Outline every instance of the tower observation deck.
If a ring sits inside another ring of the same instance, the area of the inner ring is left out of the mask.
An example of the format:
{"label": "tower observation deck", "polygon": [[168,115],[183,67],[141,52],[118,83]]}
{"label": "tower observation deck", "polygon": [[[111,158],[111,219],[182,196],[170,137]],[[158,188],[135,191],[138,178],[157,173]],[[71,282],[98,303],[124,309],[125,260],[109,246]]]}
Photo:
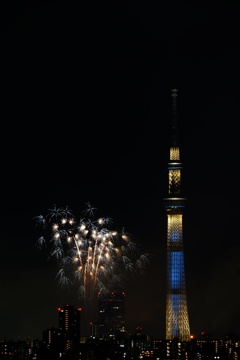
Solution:
{"label": "tower observation deck", "polygon": [[177,89],[171,90],[172,102],[172,143],[170,147],[170,156],[168,164],[168,194],[164,201],[167,217],[167,285],[166,308],[166,340],[178,339],[180,341],[190,341],[190,330],[186,295],[185,276],[184,262],[183,239],[183,212],[185,207],[186,199],[182,197],[181,188],[181,175],[182,165],[180,159],[180,151],[177,140],[177,113],[176,109],[177,101]]}

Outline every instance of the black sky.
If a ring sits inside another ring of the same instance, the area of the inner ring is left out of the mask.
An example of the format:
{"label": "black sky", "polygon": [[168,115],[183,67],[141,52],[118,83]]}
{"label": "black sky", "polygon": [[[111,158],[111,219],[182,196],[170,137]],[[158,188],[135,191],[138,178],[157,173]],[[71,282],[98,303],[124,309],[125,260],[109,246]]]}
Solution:
{"label": "black sky", "polygon": [[191,332],[198,336],[201,331],[206,331],[213,336],[222,336],[231,332],[240,335],[240,304],[239,276],[240,272],[238,163],[239,143],[239,11],[234,2],[223,2],[217,6],[174,1],[116,1],[112,2],[62,1],[2,1],[1,6],[0,68],[1,74],[1,140],[2,196],[0,337],[24,339],[29,336],[41,338],[42,330],[57,325],[57,307],[66,304],[79,305],[75,295],[61,290],[55,280],[57,267],[35,248],[36,237],[33,218],[54,206],[69,206],[79,218],[87,202],[93,203],[102,215],[111,217],[117,227],[124,227],[147,249],[155,255],[149,273],[127,286],[129,332],[140,325],[145,332],[156,337],[163,337],[165,332],[165,213],[161,202],[167,191],[167,165],[169,153],[171,110],[171,88],[178,88],[178,114],[184,189],[188,200],[184,220],[185,267]]}

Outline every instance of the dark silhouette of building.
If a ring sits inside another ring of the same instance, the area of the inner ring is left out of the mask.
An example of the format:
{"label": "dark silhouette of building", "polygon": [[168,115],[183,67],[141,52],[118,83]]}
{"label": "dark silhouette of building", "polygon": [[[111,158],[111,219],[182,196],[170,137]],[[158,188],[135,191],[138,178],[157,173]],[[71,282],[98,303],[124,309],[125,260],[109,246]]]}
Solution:
{"label": "dark silhouette of building", "polygon": [[81,308],[74,308],[74,306],[66,305],[61,308],[58,308],[59,324],[59,329],[63,341],[64,347],[67,350],[76,349],[78,346],[80,342],[80,336],[81,314]]}
{"label": "dark silhouette of building", "polygon": [[120,292],[114,291],[115,292],[99,293],[98,296],[99,315],[98,320],[98,332],[97,336],[101,339],[109,339],[124,338],[125,334],[125,301],[126,295],[124,292]]}
{"label": "dark silhouette of building", "polygon": [[42,339],[42,343],[43,345],[41,349],[42,353],[48,353],[50,354],[59,353],[59,354],[65,351],[65,346],[64,339],[63,335],[58,328],[51,327],[43,331]]}

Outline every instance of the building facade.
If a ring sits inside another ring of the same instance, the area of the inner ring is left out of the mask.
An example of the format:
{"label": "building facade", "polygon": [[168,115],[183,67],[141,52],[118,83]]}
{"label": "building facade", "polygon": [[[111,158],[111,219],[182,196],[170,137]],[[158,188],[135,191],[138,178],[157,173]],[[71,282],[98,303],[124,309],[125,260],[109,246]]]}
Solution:
{"label": "building facade", "polygon": [[125,304],[126,294],[123,292],[112,291],[114,292],[103,293],[105,294],[99,293],[98,296],[99,315],[98,322],[98,335],[99,339],[113,339],[120,338],[125,336]]}
{"label": "building facade", "polygon": [[75,308],[74,306],[70,305],[64,305],[63,307],[59,308],[58,307],[59,326],[59,330],[61,334],[64,344],[65,349],[68,350],[75,348],[79,345],[80,341],[80,336],[81,314],[81,308]]}

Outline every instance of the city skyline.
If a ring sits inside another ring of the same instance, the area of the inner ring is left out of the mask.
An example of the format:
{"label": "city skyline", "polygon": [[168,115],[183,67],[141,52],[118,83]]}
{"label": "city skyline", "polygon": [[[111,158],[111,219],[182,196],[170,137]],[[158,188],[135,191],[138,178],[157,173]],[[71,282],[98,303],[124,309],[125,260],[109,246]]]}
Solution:
{"label": "city skyline", "polygon": [[98,208],[100,213],[113,219],[116,227],[124,228],[148,251],[154,254],[149,272],[126,287],[128,316],[126,325],[131,333],[137,325],[153,337],[165,337],[165,247],[166,215],[162,202],[167,190],[167,171],[171,118],[171,88],[179,89],[178,114],[183,172],[183,181],[187,202],[184,218],[184,244],[186,285],[191,333],[197,335],[203,330],[215,337],[231,332],[239,334],[240,308],[240,292],[238,288],[240,253],[237,224],[239,216],[237,183],[239,102],[239,61],[238,42],[239,12],[231,2],[223,6],[185,5],[162,3],[100,4],[43,2],[39,4],[9,1],[1,3],[1,118],[3,123],[1,148],[2,160],[2,195],[3,223],[1,235],[2,254],[1,267],[0,338],[24,339],[29,336],[41,337],[41,330],[56,325],[55,310],[65,304],[78,305],[78,299],[74,298],[74,289],[65,292],[57,285],[55,264],[35,248],[36,232],[33,218],[54,206],[70,207],[79,218],[87,202]]}

